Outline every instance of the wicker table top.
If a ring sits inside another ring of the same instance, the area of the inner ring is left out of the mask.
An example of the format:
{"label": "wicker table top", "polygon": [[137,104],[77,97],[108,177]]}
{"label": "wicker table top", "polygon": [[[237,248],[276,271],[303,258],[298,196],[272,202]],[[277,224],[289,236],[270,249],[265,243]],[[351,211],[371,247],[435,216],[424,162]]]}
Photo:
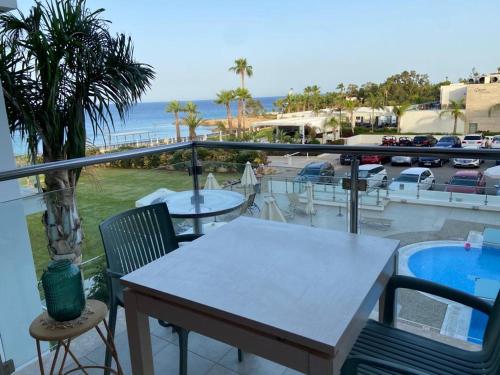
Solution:
{"label": "wicker table top", "polygon": [[90,330],[104,320],[108,310],[106,305],[100,301],[89,299],[91,300],[87,300],[86,306],[80,317],[71,321],[61,322],[56,321],[50,317],[46,311],[39,315],[31,324],[29,330],[31,336],[35,339],[43,341],[59,341],[76,337]]}

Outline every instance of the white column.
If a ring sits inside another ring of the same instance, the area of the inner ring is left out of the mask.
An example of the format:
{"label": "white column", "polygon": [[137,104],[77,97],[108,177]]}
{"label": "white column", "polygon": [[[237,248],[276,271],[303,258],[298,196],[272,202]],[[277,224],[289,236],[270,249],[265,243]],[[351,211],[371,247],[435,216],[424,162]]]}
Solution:
{"label": "white column", "polygon": [[[36,353],[34,340],[30,336],[28,331],[30,323],[41,311],[40,297],[37,288],[37,282],[26,220],[18,180],[0,182],[0,306],[0,330],[3,360],[13,359],[16,367],[20,366],[35,357]],[[7,170],[16,168],[11,139],[9,132],[4,100],[3,95],[0,94],[0,170]]]}

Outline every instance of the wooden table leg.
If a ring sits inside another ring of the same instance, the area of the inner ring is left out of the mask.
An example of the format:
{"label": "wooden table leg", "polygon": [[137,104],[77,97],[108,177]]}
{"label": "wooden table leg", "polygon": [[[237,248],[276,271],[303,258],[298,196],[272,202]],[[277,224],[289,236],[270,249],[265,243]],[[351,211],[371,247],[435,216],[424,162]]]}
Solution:
{"label": "wooden table leg", "polygon": [[338,371],[334,371],[334,366],[333,359],[325,357],[312,354],[309,354],[309,371],[306,373],[309,375],[338,375],[339,373]]}
{"label": "wooden table leg", "polygon": [[44,369],[43,360],[41,351],[40,342],[39,340],[36,340],[36,344],[38,357],[39,364],[40,374],[43,375],[45,374]]}
{"label": "wooden table leg", "polygon": [[152,350],[148,316],[140,312],[139,312],[135,293],[126,288],[123,292],[128,336],[129,340],[130,357],[132,368],[132,373],[135,375],[153,375],[154,373]]}

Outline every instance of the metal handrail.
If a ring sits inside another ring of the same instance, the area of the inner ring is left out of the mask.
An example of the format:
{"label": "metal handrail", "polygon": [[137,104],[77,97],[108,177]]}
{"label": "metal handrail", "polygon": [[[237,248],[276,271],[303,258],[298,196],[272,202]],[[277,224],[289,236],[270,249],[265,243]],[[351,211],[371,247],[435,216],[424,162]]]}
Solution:
{"label": "metal handrail", "polygon": [[101,164],[151,155],[166,152],[196,148],[224,149],[243,150],[296,152],[325,153],[336,154],[345,153],[357,156],[374,154],[381,155],[409,155],[464,158],[491,160],[500,160],[500,149],[471,149],[461,148],[457,149],[447,148],[396,147],[390,146],[358,146],[303,144],[271,144],[240,142],[194,141],[170,145],[166,145],[123,151],[101,155],[59,161],[29,166],[0,172],[0,181],[4,181],[41,174],[50,171],[72,169]]}

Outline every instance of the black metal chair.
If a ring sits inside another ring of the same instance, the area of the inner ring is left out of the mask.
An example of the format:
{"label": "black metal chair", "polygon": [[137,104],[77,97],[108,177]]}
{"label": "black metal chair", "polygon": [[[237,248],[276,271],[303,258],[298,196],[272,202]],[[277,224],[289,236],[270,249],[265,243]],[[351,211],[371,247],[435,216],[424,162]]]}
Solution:
{"label": "black metal chair", "polygon": [[[364,328],[342,369],[342,375],[360,374],[365,375],[393,375],[397,374],[420,375],[444,375],[448,374],[459,375],[500,375],[500,292],[493,305],[475,296],[441,285],[428,281],[406,276],[393,276],[388,284],[384,309],[383,323],[370,320]],[[398,288],[416,290],[445,298],[475,309],[487,314],[489,318],[483,339],[482,349],[478,351],[470,351],[458,348],[404,331],[394,327],[395,293]]]}
{"label": "black metal chair", "polygon": [[246,210],[252,214],[253,215],[256,213],[254,212],[260,213],[261,210],[260,210],[259,206],[255,203],[256,193],[253,193],[248,196],[246,204],[247,208]]}
{"label": "black metal chair", "polygon": [[[119,281],[121,277],[179,248],[179,243],[194,240],[200,236],[192,234],[176,235],[166,204],[160,203],[123,212],[106,220],[100,224],[100,230],[104,246],[109,280],[110,307],[109,318],[110,330],[114,336],[116,321],[118,305],[123,307],[123,289]],[[180,327],[170,325],[160,320],[160,325],[167,327],[172,327],[179,337],[180,358],[179,367],[181,375],[187,374],[188,331]],[[106,351],[105,363],[108,367],[111,362],[110,351]],[[242,352],[238,350],[238,359],[242,361]]]}

